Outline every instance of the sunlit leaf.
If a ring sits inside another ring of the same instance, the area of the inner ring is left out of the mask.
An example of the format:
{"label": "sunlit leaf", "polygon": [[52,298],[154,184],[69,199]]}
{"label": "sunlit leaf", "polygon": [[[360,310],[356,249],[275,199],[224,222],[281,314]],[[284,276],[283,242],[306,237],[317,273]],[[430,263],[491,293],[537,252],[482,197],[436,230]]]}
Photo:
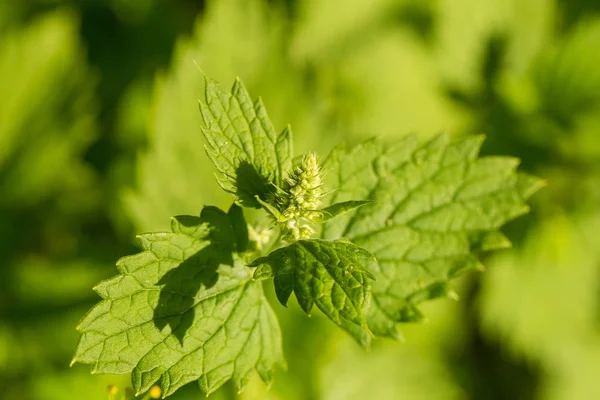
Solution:
{"label": "sunlit leaf", "polygon": [[210,78],[206,78],[205,102],[199,103],[205,126],[203,132],[207,142],[206,149],[208,155],[217,169],[217,180],[223,189],[235,195],[237,200],[241,205],[257,208],[261,207],[255,196],[264,200],[275,186],[281,187],[286,174],[291,171],[292,157],[291,129],[287,128],[277,135],[260,98],[254,104],[240,79],[236,80],[230,93],[223,90],[219,84]]}
{"label": "sunlit leaf", "polygon": [[373,258],[369,252],[351,243],[342,241],[302,240],[277,250],[267,256],[256,260],[249,266],[256,266],[255,279],[274,278],[277,297],[282,304],[286,305],[293,291],[303,310],[309,315],[314,304],[334,322],[354,336],[360,343],[366,346],[370,343],[370,334],[366,325],[366,312],[370,303],[370,282],[372,276],[365,266],[365,262]]}
{"label": "sunlit leaf", "polygon": [[349,151],[339,148],[333,151],[323,167],[330,178],[329,187],[337,188],[329,202],[334,203],[351,199],[370,199],[374,202],[327,222],[321,236],[329,240],[343,237],[373,253],[378,261],[377,270],[372,271],[376,279],[372,286],[373,300],[368,319],[370,329],[378,336],[398,336],[395,323],[422,319],[417,304],[430,299],[445,296],[456,297],[448,282],[460,273],[478,266],[477,253],[507,247],[510,243],[498,230],[504,223],[528,211],[525,200],[541,186],[539,179],[515,172],[519,160],[507,157],[477,157],[483,138],[475,137],[450,144],[448,136],[442,135],[421,146],[412,135],[390,148],[377,141],[369,141]]}
{"label": "sunlit leaf", "polygon": [[139,236],[144,252],[123,258],[117,264],[121,274],[99,284],[95,289],[103,300],[92,309],[81,322],[77,329],[82,333],[73,362],[93,364],[93,372],[119,374],[131,372],[133,385],[137,393],[145,392],[158,382],[165,397],[187,383],[198,379],[202,391],[209,395],[230,379],[239,390],[243,389],[255,369],[266,383],[270,383],[275,369],[285,365],[282,354],[279,325],[263,293],[261,283],[253,281],[249,271],[240,261],[235,252],[244,250],[247,240],[241,240],[239,227],[245,221],[234,205],[228,214],[214,207],[205,207],[200,217],[182,216],[172,219],[172,232],[146,234]]}

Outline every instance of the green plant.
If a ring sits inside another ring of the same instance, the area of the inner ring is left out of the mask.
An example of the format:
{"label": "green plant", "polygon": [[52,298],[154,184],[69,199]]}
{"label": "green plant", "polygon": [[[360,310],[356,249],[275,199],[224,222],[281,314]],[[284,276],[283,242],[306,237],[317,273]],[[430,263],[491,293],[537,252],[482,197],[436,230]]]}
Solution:
{"label": "green plant", "polygon": [[[455,296],[449,281],[462,272],[479,268],[478,254],[511,245],[498,229],[506,222],[528,211],[525,202],[543,183],[537,178],[516,172],[518,160],[506,157],[477,157],[483,137],[472,137],[451,143],[445,134],[420,145],[412,135],[393,145],[372,139],[348,151],[342,146],[335,148],[322,164],[314,153],[293,159],[291,128],[277,135],[260,100],[253,102],[239,79],[229,94],[207,77],[205,102],[200,107],[205,126],[206,151],[217,169],[216,177],[221,187],[236,198],[228,212],[206,205],[199,216],[172,217],[171,232],[140,234],[143,252],[120,259],[117,264],[120,274],[94,288],[103,300],[84,317],[77,329],[82,333],[73,362],[93,364],[93,373],[132,373],[132,384],[137,393],[147,392],[157,381],[166,397],[183,385],[197,379],[207,396],[230,379],[240,391],[254,370],[269,384],[276,368],[285,368],[278,322],[264,294],[261,281],[272,278],[278,300],[285,306],[292,292],[307,315],[315,306],[365,347],[373,337],[400,338],[398,323],[421,320],[418,303],[434,298]],[[248,226],[241,207],[265,210],[270,220],[270,226]]]}

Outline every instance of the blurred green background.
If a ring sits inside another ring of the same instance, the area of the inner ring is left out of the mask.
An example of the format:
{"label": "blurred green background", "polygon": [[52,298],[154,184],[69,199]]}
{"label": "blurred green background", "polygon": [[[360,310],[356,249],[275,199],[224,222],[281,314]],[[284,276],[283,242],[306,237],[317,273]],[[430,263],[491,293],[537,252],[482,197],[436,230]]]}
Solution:
{"label": "blurred green background", "polygon": [[[425,138],[445,130],[457,136],[487,133],[484,153],[522,157],[522,169],[547,179],[550,185],[532,199],[532,213],[509,224],[504,231],[515,243],[512,249],[486,257],[487,272],[467,275],[457,282],[461,302],[439,301],[426,306],[429,323],[404,326],[406,342],[378,341],[369,353],[358,347],[351,338],[318,315],[308,320],[294,304],[289,310],[274,306],[280,317],[289,372],[279,374],[269,392],[257,378],[239,397],[243,399],[600,399],[600,2],[596,0],[60,0],[0,0],[0,400],[108,399],[107,384],[118,385],[122,392],[128,384],[128,376],[91,376],[87,365],[68,366],[77,342],[76,323],[99,298],[91,288],[100,280],[116,274],[115,259],[136,251],[135,232],[167,229],[171,214],[197,214],[205,203],[227,207],[232,199],[218,189],[204,151],[196,100],[202,96],[203,82],[196,65],[226,86],[240,75],[253,95],[261,95],[277,128],[293,124],[296,153],[317,150],[324,154],[341,139],[352,145],[375,134],[392,140],[413,131]],[[171,397],[175,400],[204,398],[192,383]],[[213,399],[233,399],[237,394],[228,384]]]}

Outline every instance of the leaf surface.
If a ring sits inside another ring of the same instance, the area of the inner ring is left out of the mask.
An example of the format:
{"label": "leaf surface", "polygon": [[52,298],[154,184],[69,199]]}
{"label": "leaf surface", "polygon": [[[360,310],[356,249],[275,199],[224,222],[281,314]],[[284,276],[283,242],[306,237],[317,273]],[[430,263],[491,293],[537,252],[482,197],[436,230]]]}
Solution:
{"label": "leaf surface", "polygon": [[260,98],[254,104],[240,79],[236,80],[230,93],[223,90],[217,82],[206,77],[205,103],[200,103],[201,113],[206,127],[203,131],[207,143],[206,147],[207,153],[217,169],[217,180],[223,189],[236,195],[238,201],[242,206],[261,208],[255,197],[259,196],[263,201],[272,188],[271,183],[281,186],[286,173],[291,170],[292,162],[291,129],[286,127],[280,135],[276,133]]}
{"label": "leaf surface", "polygon": [[264,381],[269,383],[276,368],[285,366],[281,345],[281,335],[277,320],[263,293],[261,283],[252,280],[249,270],[243,266],[235,252],[244,250],[248,240],[242,238],[239,226],[244,223],[240,208],[234,205],[228,214],[214,207],[205,207],[200,217],[180,216],[172,219],[172,232],[140,235],[143,252],[123,258],[117,263],[120,275],[99,284],[95,289],[103,300],[86,315],[77,328],[82,333],[73,362],[93,364],[93,373],[132,373],[132,382],[136,392],[143,393],[158,381],[166,397],[185,384],[198,379],[202,391],[209,395],[230,379],[240,391],[255,369]]}
{"label": "leaf surface", "polygon": [[415,137],[410,136],[391,148],[375,140],[368,141],[350,151],[340,147],[334,150],[326,161],[324,167],[330,188],[338,188],[328,201],[333,204],[353,199],[366,199],[375,201],[325,223],[322,233],[322,239],[334,240],[343,237],[373,253],[379,262],[374,267],[373,301],[368,314],[368,326],[378,336],[400,337],[395,323],[419,320],[423,317],[416,305],[427,300],[445,296],[456,297],[448,282],[462,272],[479,266],[477,253],[510,246],[510,242],[498,229],[505,223],[528,211],[525,200],[543,184],[539,179],[516,172],[518,159],[506,157],[477,157],[483,137],[472,137],[451,144],[447,135],[441,135],[419,147]]}
{"label": "leaf surface", "polygon": [[366,313],[370,300],[370,281],[373,277],[364,265],[365,260],[372,259],[372,255],[365,250],[351,243],[343,241],[327,241],[315,239],[316,240],[302,240],[274,251],[266,257],[255,260],[251,265],[258,267],[254,275],[256,279],[274,278],[275,290],[279,301],[285,306],[293,291],[302,309],[309,315],[314,304],[335,323],[347,331],[361,343],[366,346],[370,343],[371,336],[366,325]]}

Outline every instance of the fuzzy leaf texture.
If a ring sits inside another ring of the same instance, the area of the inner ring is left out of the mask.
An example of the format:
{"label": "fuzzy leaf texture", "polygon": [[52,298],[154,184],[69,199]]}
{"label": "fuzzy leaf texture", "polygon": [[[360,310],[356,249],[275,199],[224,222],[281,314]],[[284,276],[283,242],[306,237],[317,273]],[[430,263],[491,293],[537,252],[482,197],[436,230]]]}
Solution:
{"label": "fuzzy leaf texture", "polygon": [[370,282],[373,278],[364,263],[374,258],[369,252],[351,243],[343,241],[327,241],[315,239],[316,240],[301,240],[272,252],[268,256],[257,259],[249,266],[258,266],[254,274],[255,279],[274,278],[275,290],[279,300],[285,307],[293,290],[302,309],[309,315],[314,305],[335,323],[348,332],[364,346],[369,345],[371,337],[366,324],[366,314],[370,301]]}
{"label": "fuzzy leaf texture", "polygon": [[539,179],[517,172],[518,160],[510,157],[477,157],[484,137],[471,137],[451,144],[448,135],[441,135],[420,146],[413,135],[390,147],[376,140],[368,141],[349,151],[341,147],[334,149],[326,161],[324,168],[328,180],[327,187],[336,189],[329,199],[329,204],[358,199],[374,201],[324,224],[321,237],[330,240],[345,238],[373,253],[379,262],[373,266],[372,304],[367,317],[369,329],[378,337],[401,337],[396,325],[400,322],[416,321],[424,318],[416,306],[421,302],[438,297],[456,297],[448,282],[464,271],[480,267],[477,255],[481,252],[507,247],[511,243],[498,229],[505,223],[528,211],[525,201],[544,184]]}
{"label": "fuzzy leaf texture", "polygon": [[262,207],[255,197],[257,196],[263,201],[273,189],[273,185],[281,186],[286,175],[292,168],[292,155],[291,128],[287,128],[280,134],[276,133],[260,98],[254,103],[240,80],[236,79],[230,94],[223,90],[218,83],[206,77],[205,103],[199,103],[203,120],[206,126],[203,131],[207,143],[206,148],[207,153],[217,169],[217,181],[224,190],[235,195],[238,203],[243,206],[257,208]]}
{"label": "fuzzy leaf texture", "polygon": [[140,235],[143,252],[123,258],[117,262],[120,275],[99,284],[95,289],[103,300],[86,315],[77,328],[82,333],[73,362],[93,364],[93,372],[115,374],[132,373],[132,383],[136,393],[143,393],[158,381],[166,397],[183,385],[198,379],[202,391],[208,395],[232,378],[238,390],[242,390],[255,369],[264,381],[269,383],[276,368],[286,367],[282,354],[280,329],[274,314],[263,293],[261,283],[253,280],[249,271],[238,258],[236,252],[244,252],[248,243],[247,227],[240,208],[234,204],[228,214],[215,207],[204,207],[200,217],[180,216],[172,219],[172,232]]}

